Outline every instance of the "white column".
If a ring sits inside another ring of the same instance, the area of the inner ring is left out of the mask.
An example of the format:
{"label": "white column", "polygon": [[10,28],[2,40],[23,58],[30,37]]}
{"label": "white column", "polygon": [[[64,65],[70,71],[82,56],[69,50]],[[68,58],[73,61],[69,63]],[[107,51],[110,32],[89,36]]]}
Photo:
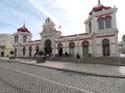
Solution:
{"label": "white column", "polygon": [[64,42],[65,46],[64,45],[65,48],[65,52],[69,53],[67,51],[67,37],[65,37],[65,44]]}
{"label": "white column", "polygon": [[96,35],[97,34],[93,33],[92,38],[92,56],[98,56],[96,55],[97,53],[97,46]]}
{"label": "white column", "polygon": [[79,38],[80,38],[78,34],[77,36],[77,53],[79,53]]}

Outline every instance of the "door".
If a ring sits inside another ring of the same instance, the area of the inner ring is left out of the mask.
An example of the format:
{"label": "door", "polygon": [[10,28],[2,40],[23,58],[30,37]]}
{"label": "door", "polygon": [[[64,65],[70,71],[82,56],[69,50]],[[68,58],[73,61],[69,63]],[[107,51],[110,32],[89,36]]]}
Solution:
{"label": "door", "polygon": [[104,39],[103,41],[102,39],[102,46],[103,56],[110,56],[110,47],[109,40],[108,39]]}
{"label": "door", "polygon": [[51,56],[52,52],[51,44],[51,40],[49,39],[47,39],[44,44],[45,45],[44,52],[45,50],[45,55],[47,55]]}
{"label": "door", "polygon": [[83,57],[89,57],[89,42],[87,41],[83,41],[82,45],[83,47]]}

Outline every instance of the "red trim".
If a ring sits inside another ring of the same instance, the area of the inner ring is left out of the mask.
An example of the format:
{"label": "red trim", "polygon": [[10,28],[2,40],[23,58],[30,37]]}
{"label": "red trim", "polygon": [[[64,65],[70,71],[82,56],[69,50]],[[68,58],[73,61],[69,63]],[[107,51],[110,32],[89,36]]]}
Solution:
{"label": "red trim", "polygon": [[85,35],[89,35],[89,33],[83,33],[78,35],[81,35],[79,36]]}
{"label": "red trim", "polygon": [[93,39],[91,38],[86,38],[82,39],[78,39],[80,40],[84,40]]}
{"label": "red trim", "polygon": [[95,16],[97,17],[106,16],[110,15],[110,17],[113,12],[110,13],[101,15]]}
{"label": "red trim", "polygon": [[40,45],[42,43],[38,43],[36,44],[31,44],[21,45],[24,46],[29,46]]}
{"label": "red trim", "polygon": [[57,47],[58,49],[63,48],[63,44],[61,43],[59,43]]}
{"label": "red trim", "polygon": [[[60,41],[55,41],[55,43],[64,42],[68,42],[79,41],[75,39],[76,40],[70,40],[64,41],[66,40]],[[91,38],[85,38],[81,39],[78,40],[84,40],[93,39]]]}
{"label": "red trim", "polygon": [[93,7],[93,8],[89,14],[90,15],[94,12],[98,12],[104,10],[102,9],[108,10],[106,9],[110,9],[112,8],[108,6],[108,7],[101,4],[96,5],[98,6]]}
{"label": "red trim", "polygon": [[113,45],[116,43],[111,43]]}
{"label": "red trim", "polygon": [[77,34],[65,36],[62,36],[58,37],[58,39],[68,37],[76,37],[78,35],[80,36],[85,35],[89,35],[89,33],[81,33],[81,34]]}
{"label": "red trim", "polygon": [[88,47],[89,46],[89,42],[87,41],[83,41],[82,44],[83,47]]}
{"label": "red trim", "polygon": [[111,15],[107,15],[106,17],[105,15],[105,20],[108,16],[111,20],[112,18],[112,16]]}
{"label": "red trim", "polygon": [[104,19],[104,17],[98,17],[97,20],[98,21],[101,19],[105,20]]}
{"label": "red trim", "polygon": [[98,36],[95,38],[100,38],[107,37],[111,37],[116,36],[114,34],[112,35],[108,35]]}
{"label": "red trim", "polygon": [[70,42],[69,45],[70,48],[74,48],[75,47],[75,43],[74,42]]}
{"label": "red trim", "polygon": [[23,35],[30,36],[32,35],[20,34],[18,35]]}
{"label": "red trim", "polygon": [[107,17],[111,17],[109,18],[112,19],[112,16],[108,14],[106,15],[97,16],[97,21],[102,18],[104,21]]}

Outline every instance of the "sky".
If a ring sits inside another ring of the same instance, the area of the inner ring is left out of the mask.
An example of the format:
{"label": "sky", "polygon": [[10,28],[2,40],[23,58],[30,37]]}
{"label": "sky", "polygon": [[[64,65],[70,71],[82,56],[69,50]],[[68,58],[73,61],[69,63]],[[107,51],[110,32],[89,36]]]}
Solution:
{"label": "sky", "polygon": [[[92,8],[98,4],[98,0],[0,0],[0,33],[3,33],[12,34],[16,32],[18,28],[22,27],[25,21],[25,24],[28,29],[29,29],[32,34],[33,37],[32,38],[33,40],[40,39],[40,34],[39,34],[42,30],[42,26],[46,18],[49,17],[53,20],[56,25],[57,30],[62,30],[61,31],[63,36],[64,35],[69,35],[83,33],[85,32],[85,28],[84,21],[88,18],[89,14],[89,13],[92,9]],[[117,25],[119,32],[119,41],[121,41],[122,35],[125,34],[125,15],[124,8],[125,10],[124,0],[101,0],[101,4],[106,5],[104,6],[109,6],[118,8],[117,15]],[[58,28],[61,24],[61,28],[59,29]]]}

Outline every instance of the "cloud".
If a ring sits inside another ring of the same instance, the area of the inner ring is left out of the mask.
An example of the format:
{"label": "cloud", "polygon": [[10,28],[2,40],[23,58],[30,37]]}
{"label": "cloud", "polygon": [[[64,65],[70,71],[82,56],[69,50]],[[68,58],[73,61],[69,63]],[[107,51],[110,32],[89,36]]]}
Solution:
{"label": "cloud", "polygon": [[[52,20],[58,24],[60,24],[60,23],[57,18],[48,12],[47,11],[43,6],[42,8],[42,3],[45,3],[42,1],[41,3],[41,0],[36,0],[38,1],[34,0],[28,0],[30,4],[41,12],[45,14],[46,16],[51,18]],[[51,5],[48,1],[48,6]]]}
{"label": "cloud", "polygon": [[[2,27],[6,26],[6,28],[6,32],[8,28],[8,32],[9,34],[10,28],[14,28],[15,30],[23,24],[24,20],[26,21],[26,26],[32,31],[34,39],[35,38],[36,38],[40,35],[37,33],[41,32],[42,28],[41,26],[43,23],[45,19],[45,17],[50,17],[54,22],[57,26],[57,27],[61,25],[62,27],[61,29],[63,34],[65,35],[81,33],[85,32],[85,27],[84,22],[87,18],[89,16],[88,14],[94,6],[96,6],[98,2],[98,0],[91,0],[93,1],[88,0],[84,1],[86,0],[13,0],[10,2],[9,2],[6,0],[2,0],[0,3],[0,7],[2,10],[0,13],[0,18],[1,22],[0,24],[5,25]],[[124,26],[125,22],[123,20],[125,19],[123,10],[124,8],[124,3],[119,4],[120,1],[116,0],[114,4],[114,0],[110,0],[110,4],[108,0],[102,0],[101,3],[105,5],[112,6],[113,6],[115,3],[118,8],[117,16],[117,20],[118,28],[120,32],[119,36],[121,37],[124,32],[125,27]],[[5,29],[4,29],[1,27],[2,30],[5,30]],[[14,30],[10,30],[12,31],[14,32]]]}
{"label": "cloud", "polygon": [[[18,7],[16,8],[12,5],[14,4],[8,3],[6,5],[6,2],[2,2],[1,1],[0,5],[2,5],[2,3],[4,3],[4,5],[5,6],[0,6],[1,9],[2,7],[2,11],[0,13],[0,21],[1,19],[0,24],[1,24],[0,27],[0,31],[4,33],[12,33],[16,32],[17,29],[23,25],[25,19],[25,21],[26,25],[29,30],[34,34],[33,37],[33,38],[37,38],[38,40],[38,36],[40,38],[38,33],[41,31],[41,21],[43,21],[38,18],[41,18],[37,16],[36,18],[36,12],[33,11],[33,8],[31,8],[29,9],[32,9],[32,13],[28,10],[27,6],[25,6],[25,8],[21,8],[22,6],[23,5],[27,5],[22,3],[27,3],[25,2],[18,2],[22,4],[19,5],[18,4],[19,8]],[[17,2],[16,3],[17,5]],[[29,4],[28,6],[29,7]]]}

